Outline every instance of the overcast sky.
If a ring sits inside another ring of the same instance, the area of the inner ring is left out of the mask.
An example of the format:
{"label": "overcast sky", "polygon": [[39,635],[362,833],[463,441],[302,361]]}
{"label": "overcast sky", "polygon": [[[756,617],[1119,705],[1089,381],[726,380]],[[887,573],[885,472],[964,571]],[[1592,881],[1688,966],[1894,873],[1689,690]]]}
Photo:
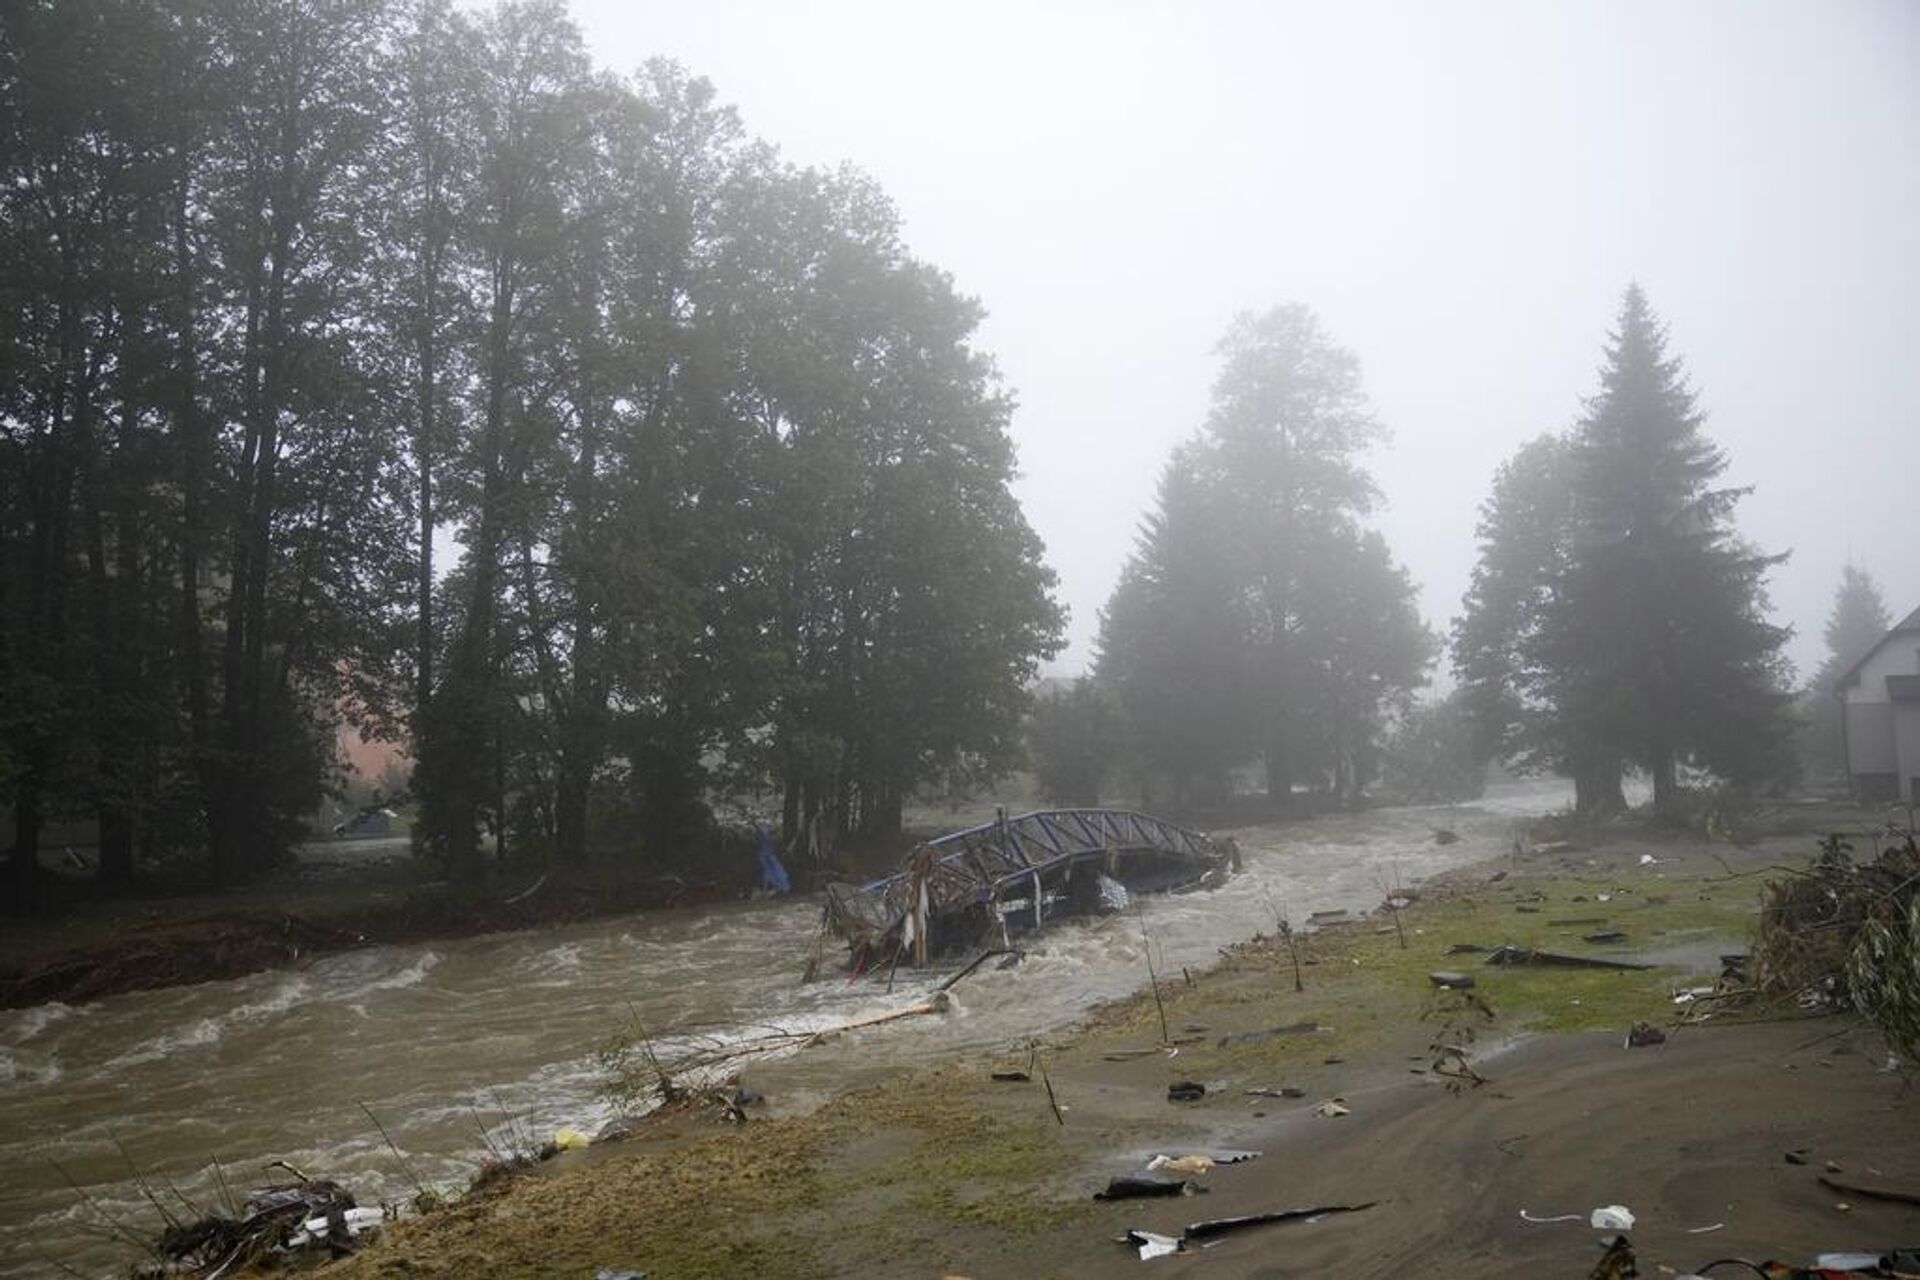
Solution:
{"label": "overcast sky", "polygon": [[1216,341],[1235,311],[1301,300],[1361,359],[1367,389],[1393,436],[1372,460],[1387,503],[1377,522],[1419,584],[1427,618],[1441,628],[1457,609],[1473,563],[1476,513],[1497,464],[1528,436],[1569,425],[1594,387],[1601,346],[1625,284],[1637,278],[1668,323],[1738,483],[1756,486],[1739,521],[1764,548],[1793,551],[1771,591],[1803,672],[1819,661],[1819,631],[1844,562],[1873,572],[1897,615],[1920,606],[1920,3],[1860,3],[1166,4],[572,0],[598,60],[622,72],[662,54],[711,79],[756,133],[802,164],[854,163],[897,201],[910,245],[988,307],[981,338],[1018,397],[1019,490],[1072,614],[1063,670],[1080,670],[1163,460],[1206,414]]}

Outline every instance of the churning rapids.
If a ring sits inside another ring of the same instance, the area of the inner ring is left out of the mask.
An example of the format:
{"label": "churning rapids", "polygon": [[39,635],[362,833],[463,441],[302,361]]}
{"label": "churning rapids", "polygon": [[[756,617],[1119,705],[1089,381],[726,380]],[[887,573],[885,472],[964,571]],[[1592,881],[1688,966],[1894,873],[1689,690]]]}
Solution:
{"label": "churning rapids", "polygon": [[[0,1277],[61,1274],[53,1259],[85,1275],[122,1274],[139,1253],[109,1230],[107,1218],[148,1239],[159,1221],[130,1172],[136,1166],[161,1198],[218,1203],[215,1160],[237,1191],[273,1178],[263,1167],[275,1158],[349,1186],[363,1203],[406,1196],[412,1184],[361,1107],[371,1109],[425,1182],[462,1187],[486,1152],[482,1126],[504,1147],[503,1114],[538,1142],[563,1124],[591,1131],[608,1116],[595,1052],[637,1014],[656,1035],[818,1027],[922,1000],[934,979],[901,974],[891,997],[875,982],[799,981],[821,920],[815,900],[646,913],[555,930],[329,955],[298,970],[110,998],[76,1008],[57,1003],[0,1013]],[[1453,809],[1388,809],[1238,833],[1246,870],[1218,891],[1148,900],[1147,920],[1166,967],[1206,965],[1222,946],[1273,927],[1272,903],[1284,903],[1296,923],[1313,911],[1376,906],[1384,879],[1406,882],[1510,850],[1519,819],[1565,806],[1570,793],[1548,783],[1499,786],[1476,806]],[[940,1054],[1005,1046],[1069,1024],[1092,1005],[1143,985],[1143,940],[1132,915],[1050,928],[1016,969],[973,976],[955,988],[952,1012],[855,1033],[746,1071],[776,1111],[807,1108],[832,1092]],[[1435,844],[1438,826],[1459,832],[1458,844]]]}

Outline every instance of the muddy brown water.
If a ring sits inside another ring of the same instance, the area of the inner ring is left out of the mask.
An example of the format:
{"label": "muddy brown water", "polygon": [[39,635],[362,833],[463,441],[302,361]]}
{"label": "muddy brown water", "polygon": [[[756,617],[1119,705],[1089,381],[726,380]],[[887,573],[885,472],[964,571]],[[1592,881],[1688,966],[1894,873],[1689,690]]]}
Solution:
{"label": "muddy brown water", "polygon": [[[815,900],[653,912],[560,929],[329,955],[301,968],[188,987],[125,994],[75,1008],[56,1003],[0,1013],[0,1277],[64,1274],[54,1260],[84,1275],[122,1275],[140,1252],[115,1230],[149,1238],[162,1220],[132,1172],[174,1213],[218,1203],[221,1175],[237,1191],[273,1178],[264,1166],[275,1158],[349,1186],[364,1204],[407,1196],[414,1181],[462,1187],[489,1147],[543,1141],[565,1124],[591,1131],[610,1116],[596,1051],[637,1014],[670,1049],[675,1036],[733,1036],[825,1026],[921,1001],[942,974],[901,974],[892,995],[875,982],[800,982],[821,921]],[[1407,882],[1508,851],[1522,819],[1566,806],[1570,793],[1550,783],[1505,784],[1470,808],[1383,810],[1239,832],[1246,870],[1218,891],[1148,899],[1147,918],[1163,973],[1212,962],[1221,947],[1272,927],[1275,902],[1298,923],[1314,911],[1374,907],[1384,880]],[[961,982],[948,1015],[905,1020],[747,1067],[746,1077],[777,1109],[793,1110],[937,1054],[1007,1047],[1071,1023],[1092,1005],[1139,989],[1146,975],[1139,922],[1130,916],[1058,925],[1032,940],[1022,965]],[[361,1107],[378,1116],[409,1167],[390,1150]],[[1443,825],[1463,838],[1443,847],[1432,836]]]}

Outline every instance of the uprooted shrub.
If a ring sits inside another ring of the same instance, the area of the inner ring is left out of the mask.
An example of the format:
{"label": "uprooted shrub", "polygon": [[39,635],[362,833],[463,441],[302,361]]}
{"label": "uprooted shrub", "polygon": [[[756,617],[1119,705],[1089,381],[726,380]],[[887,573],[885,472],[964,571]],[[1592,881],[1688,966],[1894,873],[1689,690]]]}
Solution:
{"label": "uprooted shrub", "polygon": [[1855,862],[1850,844],[1838,834],[1821,841],[1821,853],[1808,870],[1767,882],[1755,942],[1755,980],[1765,992],[1810,1006],[1854,1007],[1876,1025],[1894,1051],[1911,1063],[1920,1061],[1920,849],[1912,833],[1891,833],[1888,845],[1871,861]]}

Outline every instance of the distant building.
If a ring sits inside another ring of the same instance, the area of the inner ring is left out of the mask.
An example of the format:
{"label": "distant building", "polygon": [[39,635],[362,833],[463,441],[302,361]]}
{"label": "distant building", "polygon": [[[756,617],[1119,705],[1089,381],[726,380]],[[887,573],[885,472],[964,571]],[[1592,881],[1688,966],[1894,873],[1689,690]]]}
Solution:
{"label": "distant building", "polygon": [[1916,609],[1884,636],[1840,681],[1836,692],[1844,704],[1844,741],[1848,771],[1857,798],[1863,802],[1920,804],[1920,609]]}

